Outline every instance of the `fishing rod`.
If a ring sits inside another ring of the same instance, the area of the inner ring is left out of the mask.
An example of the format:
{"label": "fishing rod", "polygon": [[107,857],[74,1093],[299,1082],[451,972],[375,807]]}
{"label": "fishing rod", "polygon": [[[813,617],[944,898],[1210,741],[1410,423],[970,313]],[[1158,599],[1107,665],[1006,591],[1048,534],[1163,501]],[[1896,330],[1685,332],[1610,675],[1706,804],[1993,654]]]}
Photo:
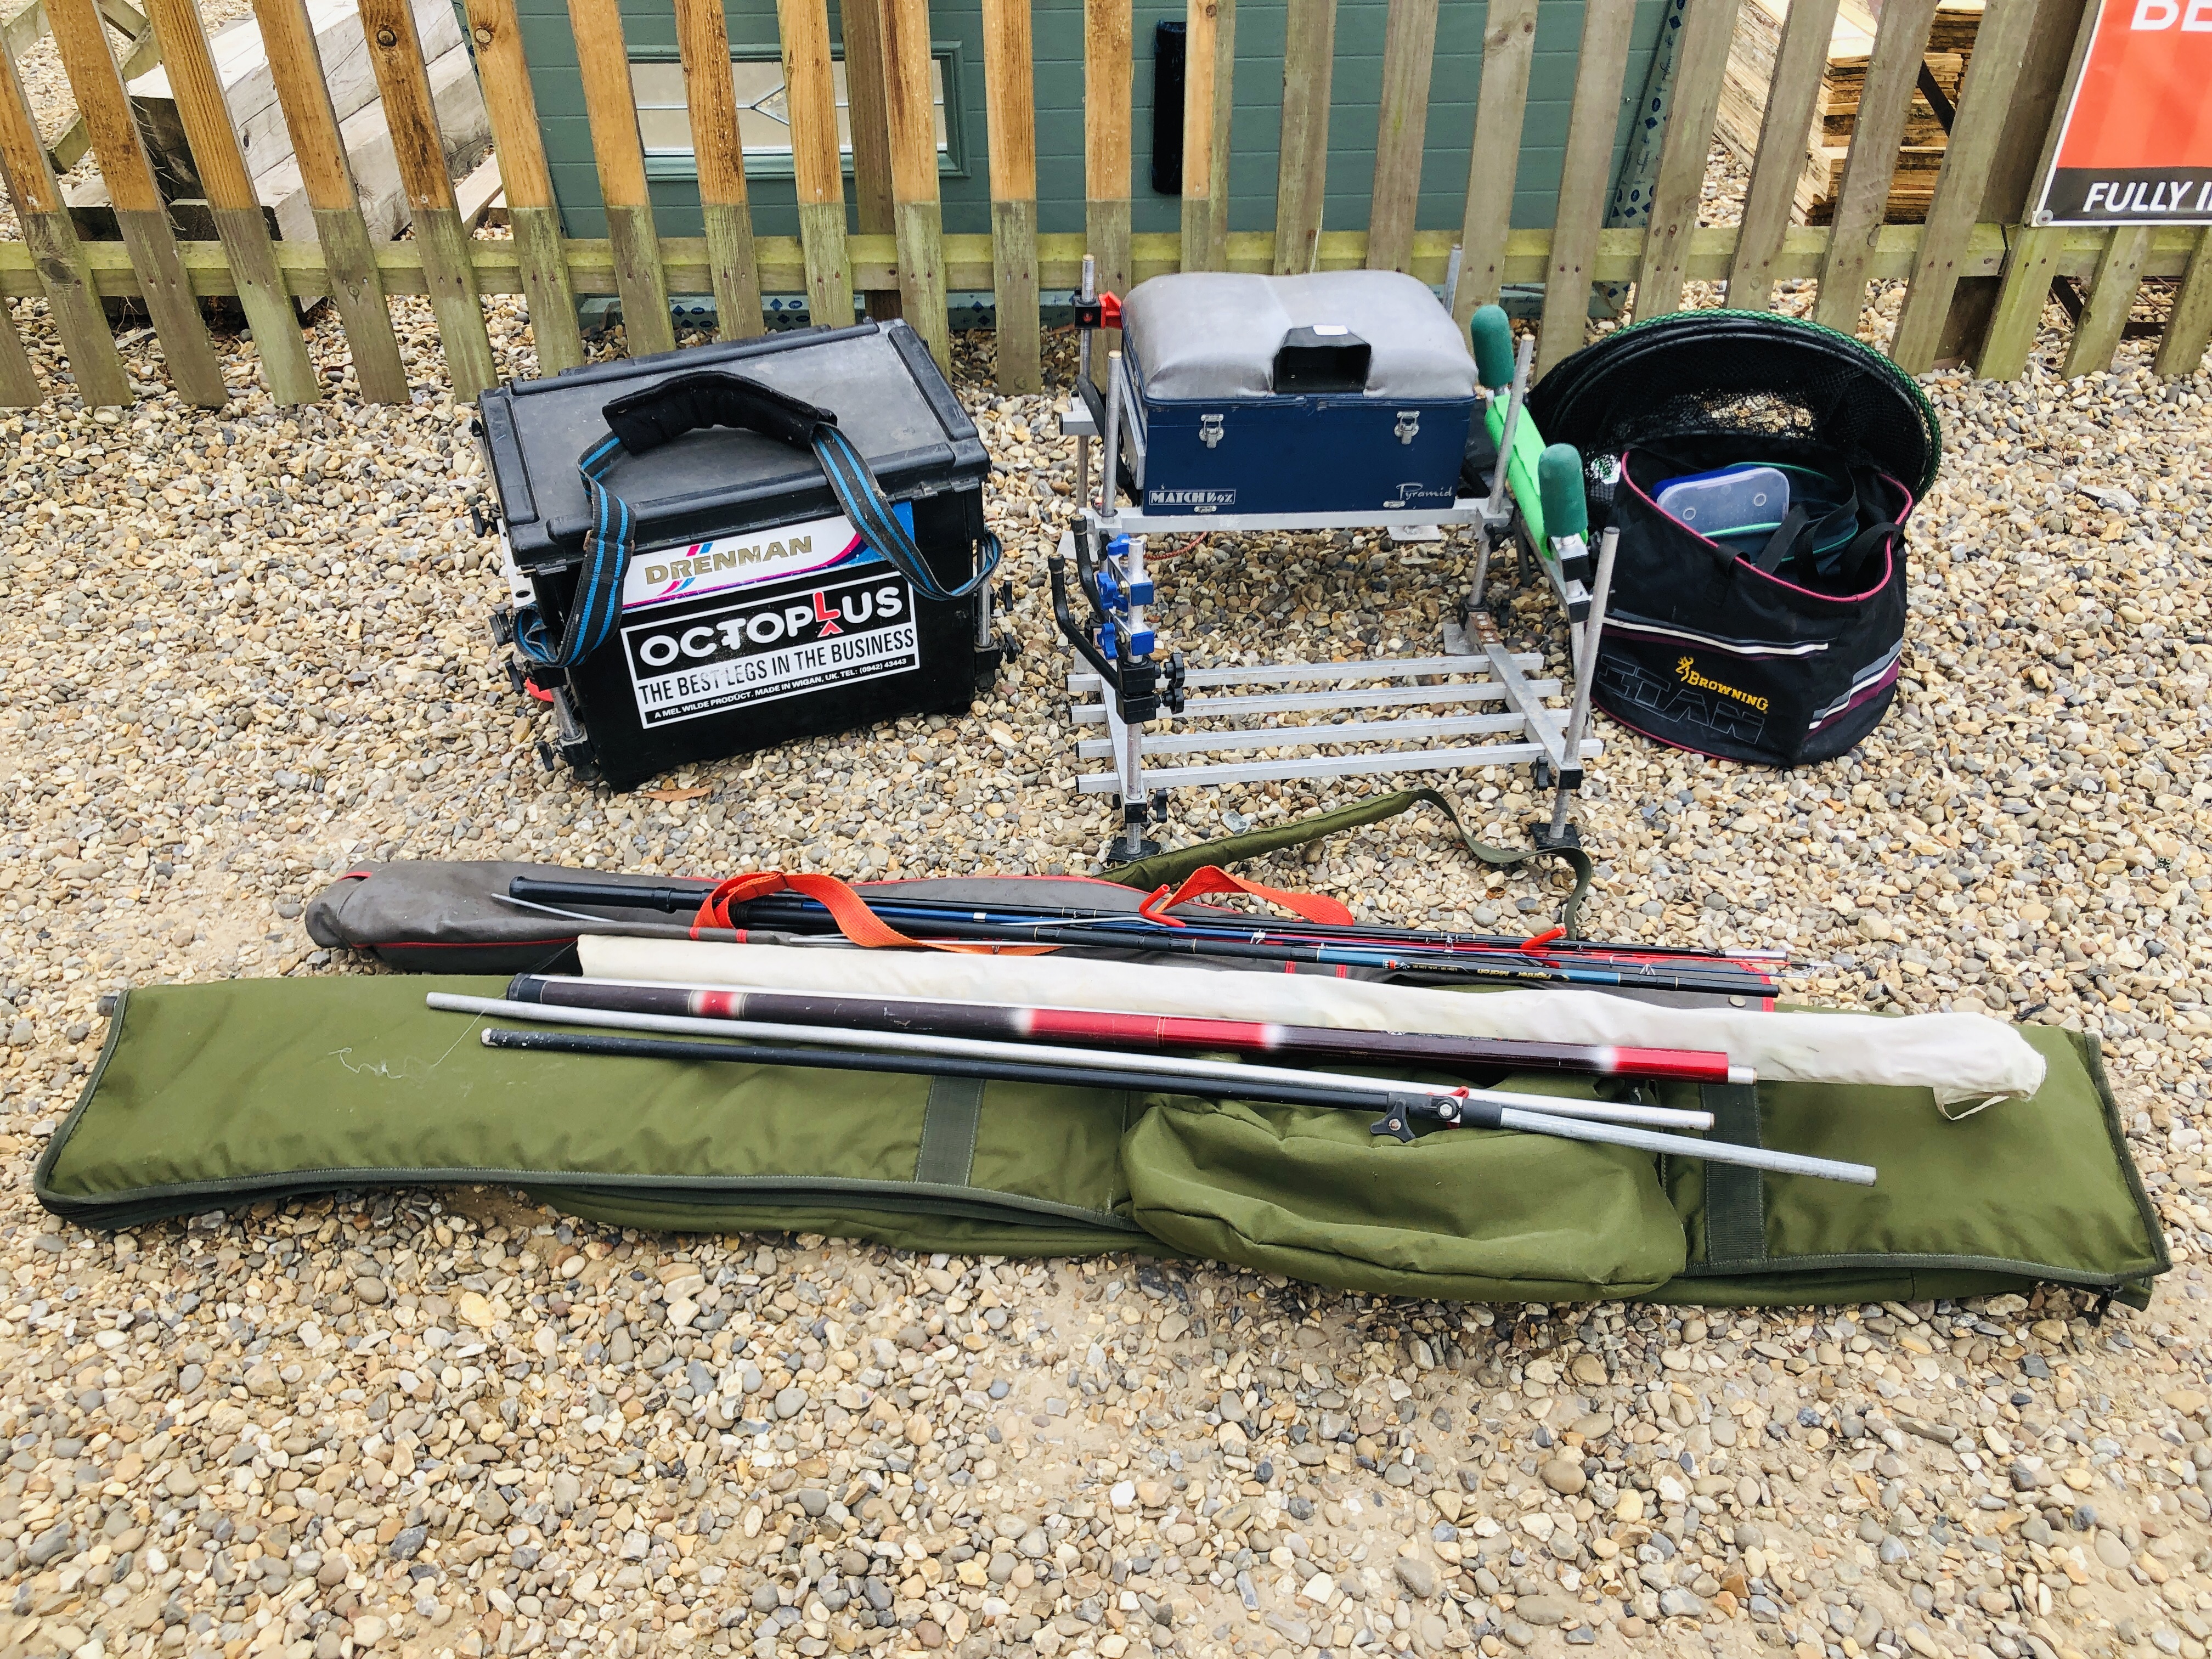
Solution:
{"label": "fishing rod", "polygon": [[1378,1092],[1446,1095],[1559,1116],[1694,1129],[1711,1127],[1712,1115],[1702,1111],[1650,1106],[1633,1101],[1585,1100],[1487,1089],[1449,1089],[1417,1081],[1337,1074],[1262,1065],[1180,1057],[1171,1061],[1091,1048],[1013,1043],[988,1040],[810,1025],[607,1011],[432,993],[427,1006],[443,1011],[472,1012],[539,1023],[691,1036],[732,1036],[767,1042],[798,1042],[874,1051],[884,1054],[1085,1066],[1094,1070],[1212,1080],[1238,1090],[1248,1085],[1277,1083],[1312,1092],[1350,1094],[1364,1101]]}
{"label": "fishing rod", "polygon": [[[1272,930],[1194,922],[1173,927],[1120,915],[1056,925],[885,897],[862,901],[880,921],[926,932],[935,940],[1108,949],[1120,945],[1177,955],[1370,969],[1437,976],[1660,990],[1764,998],[1772,993],[1765,976],[1722,960],[1692,971],[1644,963],[1580,963],[1546,962],[1516,947],[1485,956],[1469,952],[1433,954],[1350,945],[1304,943],[1273,938]],[[812,900],[777,896],[744,902],[746,917],[767,927],[788,930],[836,927],[835,917]],[[544,884],[516,878],[509,896],[533,901],[554,886],[567,902],[621,906],[635,890],[581,884]]]}
{"label": "fishing rod", "polygon": [[[1645,965],[1606,966],[1550,963],[1519,953],[1438,955],[1346,945],[1264,941],[1194,927],[1127,929],[1093,927],[921,919],[910,924],[933,940],[1139,950],[1184,956],[1417,973],[1443,979],[1496,980],[1523,983],[1611,988],[1627,987],[1731,996],[1766,997],[1771,988],[1757,975],[1678,971]],[[760,919],[768,927],[792,927],[817,920],[795,908],[769,912]],[[902,911],[886,907],[876,914],[894,926],[905,918]]]}
{"label": "fishing rod", "polygon": [[[1789,963],[1784,952],[1747,951],[1734,957],[1685,946],[1641,946],[1561,938],[1531,940],[1387,927],[1240,918],[1228,910],[1165,920],[1129,913],[1006,902],[984,908],[896,895],[855,896],[877,914],[915,926],[939,923],[996,926],[1058,923],[1153,936],[1161,931],[1249,943],[1341,944],[1356,947],[1392,943],[1446,954],[1496,954],[1519,963],[1534,955],[1589,957],[1620,968],[1687,959],[1717,975],[1741,979],[1723,991],[1717,985],[1698,988],[1720,994],[1765,996],[1771,989],[1761,959],[1778,968]],[[631,886],[614,883],[517,878],[510,884],[510,896],[517,900],[544,899],[555,903],[647,908],[673,913],[695,911],[712,887]],[[776,893],[742,902],[746,915],[767,927],[792,927],[823,921],[831,915],[819,901],[799,895]]]}
{"label": "fishing rod", "polygon": [[[1115,912],[1097,913],[1055,922],[1014,911],[981,910],[951,904],[890,898],[864,901],[884,916],[913,927],[1051,925],[1085,928],[1115,935],[1153,939],[1164,933],[1243,943],[1393,951],[1445,961],[1494,959],[1520,963],[1553,957],[1553,943],[1505,942],[1420,933],[1413,930],[1378,929],[1373,936],[1325,924],[1243,918],[1226,912],[1164,919]],[[1680,956],[1649,957],[1627,947],[1564,952],[1565,964],[1587,971],[1676,971]],[[830,915],[813,899],[779,894],[746,901],[741,906],[749,918],[771,927],[797,927]],[[1724,957],[1692,957],[1697,971],[1739,981],[1732,994],[1765,995],[1771,988],[1765,970]]]}
{"label": "fishing rod", "polygon": [[1708,1083],[1752,1083],[1756,1074],[1718,1051],[1652,1048],[1389,1031],[893,996],[843,996],[751,988],[711,987],[523,974],[515,977],[506,994],[509,1002],[709,1020],[748,1020],[1013,1042],[1045,1042],[1184,1051],[1228,1051],[1473,1071],[1509,1070]]}
{"label": "fishing rod", "polygon": [[[1765,950],[1718,953],[1692,946],[1615,943],[1563,937],[1540,939],[1408,928],[1380,924],[1341,924],[1255,916],[1248,922],[1235,912],[1212,908],[1200,915],[1174,915],[1172,922],[1181,927],[1224,927],[1237,938],[1259,933],[1282,938],[1401,944],[1437,951],[1456,950],[1615,957],[1626,960],[1683,958],[1715,964],[1742,965],[1762,961],[1786,966],[1787,953]],[[516,878],[510,884],[510,896],[552,904],[653,908],[674,915],[694,911],[713,891],[712,883],[694,886],[634,886],[604,881]],[[911,914],[977,921],[1011,917],[1044,922],[1069,922],[1147,928],[1170,925],[1164,921],[1129,912],[995,901],[985,908],[898,895],[857,896],[872,909],[894,905]],[[797,905],[826,916],[827,910],[816,899],[780,893],[744,902],[748,912],[763,904]]]}
{"label": "fishing rod", "polygon": [[[1185,1075],[1181,1068],[1146,1071],[1109,1067],[1095,1063],[1059,1064],[860,1052],[827,1048],[790,1048],[578,1032],[486,1029],[480,1038],[485,1046],[556,1054],[792,1066],[876,1073],[887,1073],[1166,1093],[1381,1112],[1370,1132],[1411,1143],[1419,1126],[1510,1130],[1869,1186],[1878,1175],[1872,1166],[1642,1129],[1623,1123],[1581,1120],[1500,1105],[1464,1091],[1392,1091],[1385,1085],[1350,1088],[1357,1080],[1311,1073],[1310,1085],[1255,1079],[1239,1085]],[[485,1000],[433,995],[434,1007]]]}

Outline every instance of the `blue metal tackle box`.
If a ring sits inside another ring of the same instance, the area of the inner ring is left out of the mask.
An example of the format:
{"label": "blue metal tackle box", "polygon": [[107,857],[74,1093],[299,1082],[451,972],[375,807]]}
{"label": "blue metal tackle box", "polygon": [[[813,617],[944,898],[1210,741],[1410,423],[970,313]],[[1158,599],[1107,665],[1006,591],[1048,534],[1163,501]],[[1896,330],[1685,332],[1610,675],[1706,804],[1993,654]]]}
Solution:
{"label": "blue metal tackle box", "polygon": [[1237,273],[1184,273],[1152,277],[1134,288],[1123,303],[1122,456],[1133,490],[1146,512],[1248,515],[1447,507],[1453,502],[1477,398],[1476,368],[1462,334],[1425,283],[1398,271],[1336,271],[1282,277]]}

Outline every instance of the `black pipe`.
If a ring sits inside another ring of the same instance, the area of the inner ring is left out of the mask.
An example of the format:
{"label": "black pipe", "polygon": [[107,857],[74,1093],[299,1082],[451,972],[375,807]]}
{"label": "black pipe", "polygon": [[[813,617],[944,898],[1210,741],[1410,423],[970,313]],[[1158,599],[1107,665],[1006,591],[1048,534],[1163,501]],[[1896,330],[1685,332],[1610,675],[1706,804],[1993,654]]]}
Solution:
{"label": "black pipe", "polygon": [[[908,1074],[1165,1093],[1338,1109],[1381,1111],[1426,1107],[1431,1096],[1378,1087],[1370,1093],[1306,1087],[1258,1079],[1237,1083],[1190,1077],[1167,1068],[1152,1072],[908,1054],[893,1054],[834,1049],[489,1028],[482,1033],[485,1046],[564,1054],[793,1066],[882,1074]],[[1475,1127],[1500,1127],[1480,1120],[1503,1109],[1437,1091],[1451,1111]]]}
{"label": "black pipe", "polygon": [[653,909],[670,914],[694,913],[712,891],[711,884],[693,888],[663,886],[631,886],[608,881],[576,881],[520,877],[511,879],[507,896],[518,900],[558,907],[626,908]]}
{"label": "black pipe", "polygon": [[1121,678],[1117,668],[1106,659],[1073,617],[1066,591],[1065,562],[1056,553],[1048,559],[1054,613],[1057,626],[1074,647],[1118,696]]}

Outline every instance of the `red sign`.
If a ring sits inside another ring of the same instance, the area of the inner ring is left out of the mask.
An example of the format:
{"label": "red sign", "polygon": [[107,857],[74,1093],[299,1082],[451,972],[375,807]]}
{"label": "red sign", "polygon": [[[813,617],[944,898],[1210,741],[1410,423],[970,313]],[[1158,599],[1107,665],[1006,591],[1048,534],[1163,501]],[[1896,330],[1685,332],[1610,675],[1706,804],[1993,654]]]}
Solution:
{"label": "red sign", "polygon": [[2033,217],[2037,224],[2212,223],[2212,0],[2102,0]]}

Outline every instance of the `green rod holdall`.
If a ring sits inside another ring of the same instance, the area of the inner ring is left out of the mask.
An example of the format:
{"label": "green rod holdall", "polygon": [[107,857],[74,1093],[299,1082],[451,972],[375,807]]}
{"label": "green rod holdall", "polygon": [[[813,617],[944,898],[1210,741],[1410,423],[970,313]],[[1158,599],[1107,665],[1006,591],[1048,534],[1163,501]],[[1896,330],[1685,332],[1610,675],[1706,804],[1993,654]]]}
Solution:
{"label": "green rod holdall", "polygon": [[[481,1019],[427,1010],[428,991],[497,996],[503,981],[350,975],[158,987],[120,997],[99,1063],[36,1168],[36,1195],[53,1213],[100,1228],[307,1193],[426,1184],[499,1183],[600,1223],[665,1231],[813,1231],[927,1250],[1049,1255],[1133,1250],[1209,1258],[1378,1295],[1559,1301],[1627,1297],[1729,1305],[1855,1302],[1989,1293],[2052,1281],[2142,1302],[2170,1258],[2132,1164],[2093,1039],[2039,1026],[2021,1028],[2050,1064],[2039,1092],[1954,1121],[1919,1091],[1802,1085],[1662,1086],[1660,1103],[1711,1109],[1718,1137],[1875,1164],[1881,1178],[1866,1189],[1531,1135],[1443,1129],[1407,1146],[1370,1133],[1366,1114],[1093,1089],[487,1049]],[[1591,1080],[1520,1074],[1492,1081],[1524,1091],[1588,1097]]]}

